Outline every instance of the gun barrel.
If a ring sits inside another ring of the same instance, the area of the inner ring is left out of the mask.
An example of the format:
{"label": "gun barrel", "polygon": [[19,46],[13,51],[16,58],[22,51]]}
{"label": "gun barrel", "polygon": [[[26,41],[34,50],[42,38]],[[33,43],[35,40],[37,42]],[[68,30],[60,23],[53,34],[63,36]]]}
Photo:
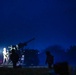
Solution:
{"label": "gun barrel", "polygon": [[34,38],[33,38],[29,40],[28,41],[23,43],[19,43],[18,46],[20,48],[24,48],[22,47],[27,46],[28,43],[36,39]]}

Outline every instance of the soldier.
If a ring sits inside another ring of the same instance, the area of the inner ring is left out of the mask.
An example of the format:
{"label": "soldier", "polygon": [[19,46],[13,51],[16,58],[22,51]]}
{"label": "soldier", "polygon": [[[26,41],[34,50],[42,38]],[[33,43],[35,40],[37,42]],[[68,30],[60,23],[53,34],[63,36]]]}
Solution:
{"label": "soldier", "polygon": [[55,72],[53,68],[54,58],[49,51],[46,51],[46,56],[47,56],[46,58],[46,62],[44,62],[48,64],[49,72],[48,71],[49,75],[55,75]]}
{"label": "soldier", "polygon": [[46,57],[47,55],[46,60],[46,62],[44,62],[48,64],[48,68],[52,69],[53,64],[54,62],[54,58],[49,51],[46,51]]}
{"label": "soldier", "polygon": [[13,68],[14,68],[18,67],[16,66],[19,59],[19,55],[16,53],[14,49],[12,49],[12,55],[11,53],[10,58],[13,64]]}
{"label": "soldier", "polygon": [[7,58],[6,61],[8,65],[9,62],[9,51],[7,49]]}
{"label": "soldier", "polygon": [[7,60],[7,55],[6,48],[4,48],[3,51],[3,64],[5,64]]}

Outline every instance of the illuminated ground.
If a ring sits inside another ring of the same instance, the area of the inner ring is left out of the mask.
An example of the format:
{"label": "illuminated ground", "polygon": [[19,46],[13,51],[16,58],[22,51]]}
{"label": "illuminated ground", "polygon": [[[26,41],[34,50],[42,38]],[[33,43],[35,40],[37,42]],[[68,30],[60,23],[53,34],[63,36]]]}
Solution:
{"label": "illuminated ground", "polygon": [[23,68],[19,68],[15,69],[12,68],[12,65],[5,66],[1,65],[0,68],[0,74],[3,75],[49,75],[48,71],[49,73],[49,69],[45,66],[31,66]]}
{"label": "illuminated ground", "polygon": [[[7,66],[0,65],[0,74],[3,75],[17,75],[15,74],[20,75],[49,75],[49,71],[50,71],[47,66],[32,66],[21,68],[14,69],[13,70],[12,65],[5,65]],[[68,75],[76,75],[75,72],[76,71],[75,67],[71,68],[73,67],[69,67],[69,72],[70,74]]]}
{"label": "illuminated ground", "polygon": [[[48,68],[48,66],[28,66],[22,65],[22,68]],[[1,64],[0,67],[12,68],[13,68],[13,65],[12,64],[6,65]]]}

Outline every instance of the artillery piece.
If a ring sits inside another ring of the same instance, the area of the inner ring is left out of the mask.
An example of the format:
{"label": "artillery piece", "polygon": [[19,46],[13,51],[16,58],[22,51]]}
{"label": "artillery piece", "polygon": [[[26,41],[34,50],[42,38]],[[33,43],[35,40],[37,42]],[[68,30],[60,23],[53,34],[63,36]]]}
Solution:
{"label": "artillery piece", "polygon": [[20,58],[23,53],[24,55],[24,49],[23,49],[25,45],[26,47],[28,43],[36,39],[34,38],[31,39],[23,43],[18,43],[20,44],[8,46],[9,53],[11,54],[11,50],[13,49],[19,54]]}
{"label": "artillery piece", "polygon": [[8,46],[8,47],[10,50],[11,52],[12,49],[16,50],[20,50],[24,48],[25,45],[26,47],[28,43],[36,39],[34,38],[31,39],[23,43],[18,43],[20,44],[14,45]]}
{"label": "artillery piece", "polygon": [[20,60],[19,60],[21,63],[22,59],[21,61],[23,55],[24,60],[24,64],[27,64],[24,66],[28,65],[26,66],[33,65],[31,66],[36,65],[40,64],[39,63],[38,54],[38,50],[31,49],[33,50],[29,49],[24,49],[25,46],[27,46],[27,44],[36,39],[34,38],[31,39],[23,43],[20,43],[16,45],[12,45],[7,48],[11,49],[9,50],[11,54],[11,50],[13,49],[16,50],[16,51],[19,55],[20,56]]}

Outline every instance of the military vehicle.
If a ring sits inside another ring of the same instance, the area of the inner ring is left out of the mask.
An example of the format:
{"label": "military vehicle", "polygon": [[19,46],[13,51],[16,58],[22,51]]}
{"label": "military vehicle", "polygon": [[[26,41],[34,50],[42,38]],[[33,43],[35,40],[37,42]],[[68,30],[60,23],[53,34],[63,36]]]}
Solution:
{"label": "military vehicle", "polygon": [[[27,66],[31,66],[35,65],[35,66],[39,64],[38,53],[40,52],[38,50],[30,49],[26,49],[28,48],[24,49],[24,47],[28,45],[28,43],[29,43],[34,40],[36,39],[34,38],[33,38],[31,39],[26,42],[17,44],[18,45],[14,45],[8,46],[10,54],[11,54],[11,50],[13,49],[19,54],[20,58],[19,62],[20,61],[22,64],[22,59],[24,59],[23,65],[24,64]],[[22,58],[23,57],[25,58]]]}

